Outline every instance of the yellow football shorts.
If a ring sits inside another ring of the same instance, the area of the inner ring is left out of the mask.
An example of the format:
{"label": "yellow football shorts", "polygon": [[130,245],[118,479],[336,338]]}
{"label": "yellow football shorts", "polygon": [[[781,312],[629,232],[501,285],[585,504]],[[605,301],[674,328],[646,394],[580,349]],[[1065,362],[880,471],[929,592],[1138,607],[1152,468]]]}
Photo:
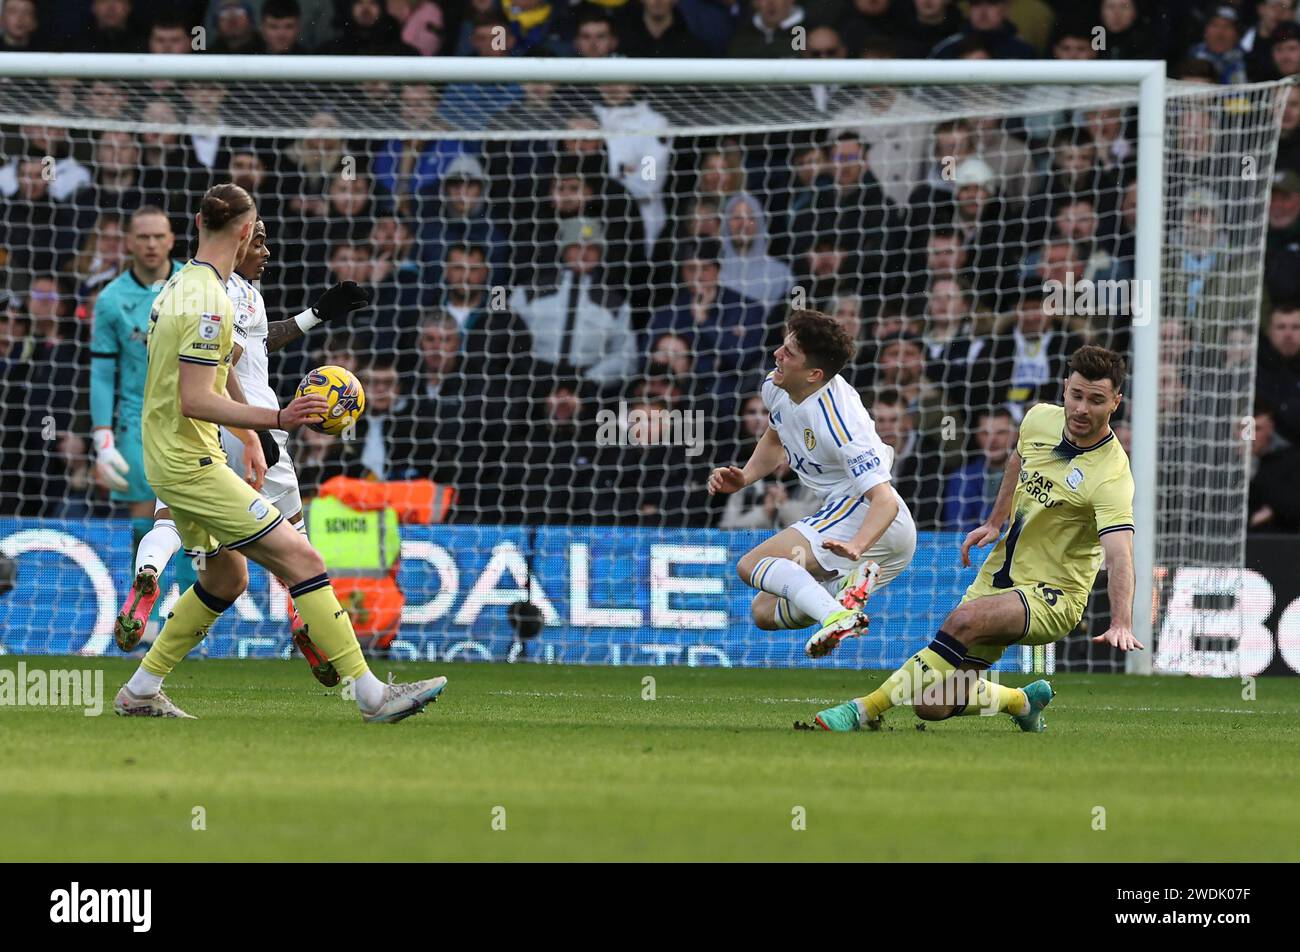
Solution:
{"label": "yellow football shorts", "polygon": [[185,482],[154,486],[158,496],[169,508],[187,554],[193,557],[201,553],[206,557],[214,556],[222,548],[236,550],[266,536],[283,519],[283,515],[226,465],[215,461],[191,474]]}
{"label": "yellow football shorts", "polygon": [[[1012,592],[1018,594],[1024,604],[1027,617],[1024,635],[1014,645],[1043,645],[1063,639],[1078,626],[1086,607],[1086,599],[1040,582],[1027,582],[1007,588],[995,588],[987,577],[982,574],[968,588],[962,600],[963,604],[978,598]],[[975,645],[967,650],[968,657],[993,664],[997,662],[1010,645],[990,645]]]}

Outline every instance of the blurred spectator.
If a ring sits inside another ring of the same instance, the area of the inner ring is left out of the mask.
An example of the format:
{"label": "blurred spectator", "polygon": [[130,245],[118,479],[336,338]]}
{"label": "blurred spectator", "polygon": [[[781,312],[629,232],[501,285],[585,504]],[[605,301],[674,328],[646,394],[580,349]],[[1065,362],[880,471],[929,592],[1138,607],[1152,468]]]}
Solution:
{"label": "blurred spectator", "polygon": [[977,332],[971,309],[974,298],[967,284],[955,277],[939,275],[931,281],[926,297],[926,322],[923,334],[927,379],[940,388],[940,403],[946,409],[966,412],[970,419],[977,410],[989,404],[988,380],[991,370],[989,362],[990,339]]}
{"label": "blurred spectator", "polygon": [[940,449],[917,432],[914,417],[905,400],[897,391],[885,389],[877,392],[870,406],[870,414],[880,439],[893,450],[894,456],[890,470],[894,487],[907,505],[919,529],[937,529],[942,494],[941,457]]}
{"label": "blurred spectator", "polygon": [[247,0],[219,0],[217,7],[217,35],[211,46],[211,52],[230,54],[251,54],[265,52],[265,46],[261,37],[256,28],[252,6]]}
{"label": "blurred spectator", "polygon": [[18,191],[20,166],[27,156],[39,162],[49,195],[55,202],[65,202],[81,189],[90,185],[93,177],[90,169],[76,158],[69,132],[62,127],[42,124],[42,116],[33,116],[33,123],[19,127],[19,139],[23,147],[22,153],[0,167],[0,196],[11,199]]}
{"label": "blurred spectator", "polygon": [[862,293],[869,295],[879,292],[890,228],[895,222],[894,205],[886,198],[879,182],[871,168],[866,147],[855,132],[840,132],[831,149],[832,184],[819,195],[817,233],[849,238],[857,242],[856,251],[846,263],[847,268],[863,276]]}
{"label": "blurred spectator", "polygon": [[975,289],[985,304],[998,308],[1002,290],[1013,272],[1012,263],[1022,241],[1023,221],[1017,210],[999,196],[998,187],[991,168],[979,157],[971,157],[956,166],[954,198],[952,204],[941,208],[936,217],[938,223],[952,228],[962,240],[962,260],[975,278]]}
{"label": "blurred spectator", "polygon": [[[448,138],[426,139],[392,139],[382,144],[375,153],[371,168],[378,194],[384,195],[402,215],[424,214],[423,201],[436,199],[441,178],[457,157],[475,152],[477,147],[460,139]],[[403,84],[399,91],[400,120],[405,128],[447,131],[448,127],[438,114],[439,87],[428,84]]]}
{"label": "blurred spectator", "polygon": [[309,52],[302,39],[302,9],[296,0],[262,0],[259,31],[261,42],[261,52],[273,55],[301,55]]}
{"label": "blurred spectator", "polygon": [[1276,69],[1272,60],[1272,48],[1279,28],[1289,23],[1294,26],[1295,7],[1294,0],[1262,0],[1255,4],[1256,22],[1246,30],[1239,45],[1246,54],[1247,68],[1252,81],[1263,81],[1276,78]]}
{"label": "blurred spectator", "polygon": [[1300,24],[1288,22],[1279,25],[1272,36],[1271,55],[1274,73],[1277,79],[1300,74]]}
{"label": "blurred spectator", "polygon": [[494,302],[491,295],[504,294],[504,288],[488,288],[489,267],[483,246],[470,243],[448,244],[443,267],[441,309],[455,319],[463,342],[463,372],[484,388],[506,393],[517,399],[525,399],[532,372],[532,337],[526,324],[501,301]]}
{"label": "blurred spectator", "polygon": [[[836,31],[842,39],[850,55],[859,56],[869,40],[882,41],[891,45],[897,45],[899,33],[904,24],[902,8],[911,6],[910,0],[850,0],[847,6],[835,21]],[[820,14],[810,5],[806,5],[811,23],[823,22],[824,12]],[[928,53],[928,48],[916,54],[923,57]]]}
{"label": "blurred spectator", "polygon": [[21,158],[17,163],[15,192],[0,208],[0,264],[12,277],[34,272],[54,270],[73,249],[77,234],[75,217],[71,208],[54,200],[50,193],[50,184],[44,172],[46,166],[40,157]]}
{"label": "blurred spectator", "polygon": [[753,0],[752,13],[748,20],[742,18],[728,48],[728,56],[732,58],[791,58],[799,55],[793,36],[796,27],[805,27],[805,10],[793,0]]}
{"label": "blurred spectator", "polygon": [[787,188],[778,227],[774,229],[771,253],[790,262],[804,253],[811,245],[817,233],[819,209],[823,200],[823,192],[833,184],[825,150],[819,141],[811,140],[796,145],[791,154],[793,175]]}
{"label": "blurred spectator", "polygon": [[964,21],[956,3],[951,0],[914,0],[901,4],[902,25],[896,38],[900,57],[923,59],[944,40],[961,32]]}
{"label": "blurred spectator", "polygon": [[1092,133],[1088,129],[1075,127],[1058,130],[1053,136],[1050,145],[1051,163],[1025,212],[1030,240],[1039,241],[1048,233],[1057,205],[1080,195],[1091,195],[1098,220],[1097,234],[1107,237],[1114,234],[1118,224],[1116,215],[1120,188],[1119,172],[1103,168]]}
{"label": "blurred spectator", "polygon": [[556,241],[561,250],[559,266],[537,271],[530,287],[515,287],[509,306],[525,321],[531,333],[540,373],[550,373],[564,377],[578,377],[597,386],[612,385],[632,372],[636,363],[636,340],[631,325],[631,309],[624,292],[603,282],[604,231],[599,223],[589,219],[572,218],[561,224]]}
{"label": "blurred spectator", "polygon": [[1041,286],[1032,285],[1021,290],[1013,324],[995,335],[991,349],[993,404],[1006,404],[1018,423],[1028,409],[1038,402],[1059,402],[1069,355],[1085,343],[1079,335],[1059,329],[1056,318],[1051,314]]}
{"label": "blurred spectator", "polygon": [[1290,169],[1275,174],[1268,209],[1268,227],[1266,235],[1264,273],[1266,290],[1272,300],[1300,300],[1300,174]]}
{"label": "blurred spectator", "polygon": [[436,286],[440,279],[439,271],[449,248],[454,245],[472,244],[486,251],[491,272],[486,283],[506,283],[510,277],[507,273],[509,249],[506,237],[489,215],[487,196],[487,177],[480,161],[471,155],[460,155],[451,162],[442,179],[440,200],[426,219],[419,235],[420,255],[427,262],[426,283]]}
{"label": "blurred spectator", "polygon": [[415,49],[423,56],[436,56],[443,49],[445,20],[442,8],[435,0],[386,0],[386,10],[400,25],[402,41]]}
{"label": "blurred spectator", "polygon": [[39,35],[38,9],[35,0],[5,0],[0,16],[0,52],[43,52],[45,49]]}
{"label": "blurred spectator", "polygon": [[[523,94],[519,85],[511,83],[451,83],[442,93],[438,114],[449,124],[456,127],[469,128],[491,124],[496,116],[519,101]],[[500,58],[515,55],[516,39],[510,28],[508,19],[499,11],[493,10],[475,15],[469,37],[473,55],[483,58]]]}
{"label": "blurred spectator", "polygon": [[618,26],[619,48],[624,56],[635,57],[708,58],[708,47],[695,35],[677,12],[677,0],[634,0],[626,5]]}
{"label": "blurred spectator", "polygon": [[1101,58],[1125,60],[1150,59],[1161,59],[1158,34],[1140,8],[1139,0],[1101,0],[1100,23],[1104,30],[1105,47],[1098,51]]}
{"label": "blurred spectator", "polygon": [[581,388],[576,380],[556,378],[551,386],[542,393],[526,426],[521,431],[524,438],[516,442],[512,459],[516,459],[522,472],[524,502],[521,514],[525,522],[568,525],[584,522],[591,509],[591,486],[596,449],[589,416],[584,410]]}
{"label": "blurred spectator", "polygon": [[759,303],[769,309],[784,300],[793,283],[793,276],[788,266],[767,254],[768,236],[766,215],[758,201],[747,195],[737,195],[728,201],[723,211],[722,262],[719,281],[722,286]]}
{"label": "blurred spectator", "polygon": [[416,49],[402,41],[399,23],[384,11],[381,0],[351,0],[339,34],[319,47],[316,52],[321,55],[419,55]]}
{"label": "blurred spectator", "polygon": [[[172,14],[164,13],[155,18],[150,28],[147,43],[147,51],[151,54],[179,55],[193,52],[195,37],[191,36],[190,28],[185,18]],[[172,86],[171,81],[162,81],[169,90]]]}
{"label": "blurred spectator", "polygon": [[944,410],[941,389],[928,379],[926,373],[926,352],[924,342],[920,337],[906,331],[878,342],[877,372],[874,384],[875,391],[892,391],[903,401],[911,415],[913,427],[923,435],[930,435],[940,427]]}
{"label": "blurred spectator", "polygon": [[1016,445],[1018,430],[1012,415],[1007,409],[999,407],[983,413],[979,416],[975,433],[979,453],[963,466],[946,475],[942,524],[944,529],[968,532],[978,527],[991,511],[1003,479],[1006,462]]}
{"label": "blurred spectator", "polygon": [[607,175],[621,184],[635,202],[641,223],[644,243],[639,257],[645,257],[664,226],[667,214],[663,193],[672,159],[670,139],[647,133],[643,130],[666,128],[670,122],[649,105],[636,87],[623,84],[605,84],[600,87],[601,102],[593,107],[601,129],[606,132],[605,143],[609,163]]}
{"label": "blurred spectator", "polygon": [[[141,169],[140,184],[150,201],[167,211],[173,222],[173,228],[180,234],[188,234],[192,197],[203,193],[212,179],[212,173],[198,161],[189,142],[178,131],[142,131],[139,136]],[[142,114],[142,120],[175,130],[181,126],[177,111],[168,99],[160,98],[149,102]]]}
{"label": "blurred spectator", "polygon": [[92,22],[84,31],[69,39],[64,48],[65,52],[106,53],[144,53],[146,48],[145,39],[132,29],[129,21],[131,10],[131,0],[93,0],[90,5]]}
{"label": "blurred spectator", "polygon": [[228,123],[229,117],[225,114],[228,87],[218,83],[206,82],[194,82],[186,85],[183,91],[186,107],[184,118],[185,125],[190,129],[188,146],[195,157],[204,168],[214,171],[219,170],[222,145],[221,136],[212,129]]}
{"label": "blurred spectator", "polygon": [[1008,17],[1009,3],[1005,0],[970,0],[968,19],[960,32],[954,34],[938,44],[930,54],[936,58],[956,58],[959,52],[959,45],[968,38],[975,37],[987,44],[994,59],[1036,59],[1040,55],[1033,47],[1019,36],[1016,26]]}
{"label": "blurred spectator", "polygon": [[1282,115],[1276,167],[1277,171],[1292,171],[1300,174],[1300,90],[1293,86],[1289,89]]}
{"label": "blurred spectator", "polygon": [[70,275],[76,282],[80,292],[103,284],[119,275],[126,265],[127,257],[121,216],[111,212],[100,215],[91,230],[85,233],[79,249],[68,270]]}
{"label": "blurred spectator", "polygon": [[[807,36],[806,47],[802,52],[802,57],[810,59],[846,59],[848,53],[843,41],[836,29],[828,24],[812,27]],[[851,93],[842,85],[818,83],[809,86],[813,106],[820,114],[829,112],[833,102],[839,101]]]}
{"label": "blurred spectator", "polygon": [[1300,445],[1300,305],[1289,301],[1275,302],[1269,315],[1268,323],[1259,343],[1255,396],[1256,402],[1270,407],[1278,435],[1293,444]]}
{"label": "blurred spectator", "polygon": [[1280,444],[1276,439],[1273,412],[1268,406],[1257,403],[1254,412],[1254,429],[1250,461],[1249,530],[1253,532],[1300,532],[1300,495],[1295,492],[1296,475],[1300,472],[1300,446]]}
{"label": "blurred spectator", "polygon": [[694,372],[703,390],[727,401],[717,407],[715,417],[727,417],[734,408],[735,383],[739,375],[759,368],[764,360],[765,310],[762,305],[720,285],[720,244],[714,240],[704,240],[687,249],[680,260],[677,286],[681,288],[670,305],[654,314],[647,330],[650,337],[669,332],[682,336],[695,357]]}
{"label": "blurred spectator", "polygon": [[289,143],[280,151],[281,161],[279,172],[281,194],[287,201],[287,211],[307,219],[323,216],[329,207],[328,193],[334,177],[343,172],[347,143],[341,138],[329,135],[327,130],[339,129],[339,121],[331,112],[317,111],[309,116],[305,125],[320,132]]}
{"label": "blurred spectator", "polygon": [[227,174],[228,180],[246,190],[255,202],[258,214],[267,224],[271,234],[279,233],[283,220],[284,212],[279,184],[270,171],[270,157],[262,144],[255,140],[233,140],[229,146]]}
{"label": "blurred spectator", "polygon": [[1239,14],[1234,7],[1225,4],[1216,7],[1206,22],[1202,39],[1189,53],[1192,57],[1210,62],[1214,66],[1221,84],[1234,84],[1247,82],[1246,57],[1239,45],[1241,30]]}

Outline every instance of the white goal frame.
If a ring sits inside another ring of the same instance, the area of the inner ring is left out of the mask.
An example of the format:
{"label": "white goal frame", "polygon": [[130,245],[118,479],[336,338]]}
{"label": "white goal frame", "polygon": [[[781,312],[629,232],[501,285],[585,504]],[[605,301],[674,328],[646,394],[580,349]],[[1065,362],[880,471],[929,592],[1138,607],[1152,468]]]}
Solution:
{"label": "white goal frame", "polygon": [[[785,84],[889,85],[1125,85],[1138,87],[1137,180],[1143,183],[1164,182],[1164,119],[1167,67],[1163,61],[1006,61],[723,59],[717,60],[647,59],[401,57],[256,57],[256,77],[259,81],[443,83],[631,83],[647,85],[762,85]],[[48,54],[0,53],[0,78],[74,78],[248,81],[250,58],[236,55]],[[1157,445],[1157,407],[1164,188],[1143,187],[1137,192],[1135,278],[1151,290],[1150,320],[1134,326],[1130,394],[1133,399],[1131,422],[1133,446],[1153,448]],[[1133,459],[1135,536],[1134,635],[1147,649],[1126,655],[1126,671],[1150,674],[1153,644],[1157,464],[1154,452],[1145,452]]]}

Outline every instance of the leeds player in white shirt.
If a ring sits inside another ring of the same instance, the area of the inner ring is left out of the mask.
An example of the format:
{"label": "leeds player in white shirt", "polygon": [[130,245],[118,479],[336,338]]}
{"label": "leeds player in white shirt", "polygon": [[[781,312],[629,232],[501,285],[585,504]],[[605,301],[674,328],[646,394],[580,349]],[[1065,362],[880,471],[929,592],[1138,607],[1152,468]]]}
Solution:
{"label": "leeds player in white shirt", "polygon": [[822,495],[826,504],[816,513],[783,530],[742,557],[736,568],[741,580],[759,590],[750,610],[757,625],[764,629],[801,629],[817,622],[821,628],[805,644],[806,653],[813,658],[829,655],[843,638],[863,635],[869,622],[861,610],[869,594],[899,575],[909,564],[916,548],[916,530],[911,514],[889,480],[893,453],[880,439],[859,395],[838,373],[853,353],[854,343],[832,318],[814,311],[793,311],[787,323],[785,340],[775,353],[776,368],[763,383],[762,396],[771,422],[744,468],[733,466],[716,468],[709,477],[710,494],[735,492],[771,473],[780,462],[787,462],[805,486]]}
{"label": "leeds player in white shirt", "polygon": [[[231,398],[251,405],[279,409],[279,401],[269,383],[269,353],[282,348],[322,322],[366,307],[370,294],[351,281],[336,285],[325,291],[312,307],[291,319],[269,323],[263,298],[256,285],[270,258],[265,223],[258,218],[248,250],[229,277],[225,288],[235,310],[233,360],[235,371],[226,381]],[[249,444],[249,431],[239,434],[222,426],[220,433],[228,464],[267,499],[300,532],[305,533],[300,495],[295,471],[287,450],[287,433],[279,429],[254,434],[257,439]],[[136,552],[136,578],[115,626],[115,638],[121,650],[130,651],[137,645],[159,593],[157,579],[181,544],[166,504],[156,501],[154,528],[144,536]],[[333,666],[312,642],[291,603],[290,627],[293,640],[308,662],[316,679],[331,687],[340,680]]]}

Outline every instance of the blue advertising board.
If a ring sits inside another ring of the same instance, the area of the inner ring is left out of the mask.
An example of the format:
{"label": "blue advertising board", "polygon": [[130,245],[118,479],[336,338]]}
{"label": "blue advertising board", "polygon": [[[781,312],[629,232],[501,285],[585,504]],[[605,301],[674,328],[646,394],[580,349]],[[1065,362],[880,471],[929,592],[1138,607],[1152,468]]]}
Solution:
{"label": "blue advertising board", "polygon": [[[755,531],[529,526],[405,526],[399,579],[407,601],[394,656],[422,660],[529,660],[558,663],[893,668],[929,639],[977,571],[960,568],[957,533],[924,533],[910,569],[870,599],[871,632],[845,644],[829,659],[813,663],[801,651],[808,632],[761,631],[749,619],[751,591],[734,573],[738,558],[769,534]],[[131,532],[127,520],[0,520],[0,551],[18,561],[18,585],[0,600],[0,647],[5,653],[113,655],[112,624],[131,578]],[[283,589],[260,568],[250,565],[250,588],[217,623],[202,648],[209,657],[288,657],[290,650]],[[542,610],[546,627],[521,650],[507,621],[508,605],[524,597],[531,563],[533,600]],[[164,613],[176,593],[168,570],[158,608]],[[1021,668],[1019,649],[1008,652],[1004,666]]]}

